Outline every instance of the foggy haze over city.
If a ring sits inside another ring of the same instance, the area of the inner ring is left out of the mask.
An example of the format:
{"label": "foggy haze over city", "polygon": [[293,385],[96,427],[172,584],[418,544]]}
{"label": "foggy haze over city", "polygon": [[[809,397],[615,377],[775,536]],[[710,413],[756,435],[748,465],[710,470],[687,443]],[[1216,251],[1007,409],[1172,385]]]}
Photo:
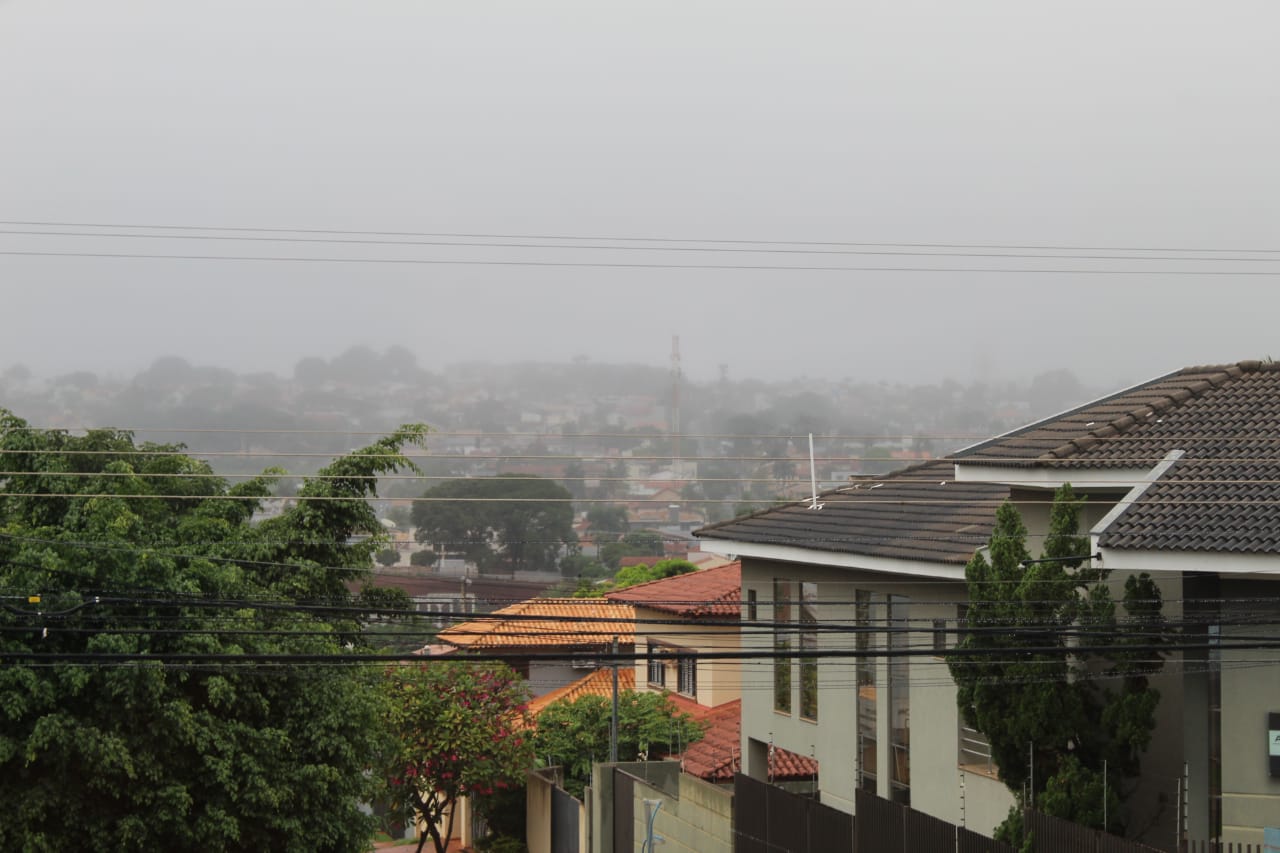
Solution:
{"label": "foggy haze over city", "polygon": [[[724,364],[733,378],[815,377],[898,382],[1019,379],[1062,366],[1094,386],[1113,387],[1192,364],[1274,355],[1280,180],[1272,161],[1280,142],[1273,39],[1280,17],[1271,3],[1016,4],[597,4],[227,3],[197,11],[185,4],[13,2],[0,5],[0,104],[9,128],[0,145],[0,264],[7,317],[0,366],[22,363],[41,376],[83,369],[131,374],[164,354],[242,371],[288,374],[303,356],[331,357],[353,345],[407,347],[428,370],[463,361],[624,362],[663,366],[678,334],[687,376],[710,381]],[[299,230],[190,231],[184,227]]]}
{"label": "foggy haze over city", "polygon": [[0,849],[322,853],[451,853],[1101,851],[1115,853],[1280,851],[1280,0],[862,0],[219,0],[0,0]]}

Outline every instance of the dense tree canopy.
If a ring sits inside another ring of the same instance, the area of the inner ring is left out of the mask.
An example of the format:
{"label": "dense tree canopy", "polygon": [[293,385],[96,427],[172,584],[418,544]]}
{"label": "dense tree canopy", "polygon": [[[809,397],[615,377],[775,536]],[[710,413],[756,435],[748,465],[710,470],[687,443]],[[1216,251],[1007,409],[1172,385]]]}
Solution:
{"label": "dense tree canopy", "polygon": [[[1147,678],[1161,667],[1159,656],[1129,648],[1153,642],[1163,621],[1160,592],[1148,575],[1129,576],[1124,586],[1124,618],[1118,618],[1105,570],[1088,566],[1089,539],[1078,534],[1079,502],[1068,484],[1055,495],[1043,561],[1032,561],[1026,546],[1027,531],[1013,503],[1000,506],[986,556],[980,550],[966,566],[969,600],[964,637],[948,663],[959,688],[958,703],[965,722],[987,735],[1001,778],[1020,801],[1062,818],[1103,828],[1103,789],[1107,790],[1107,828],[1115,832],[1124,829],[1126,782],[1138,776],[1140,756],[1149,744],[1159,695]],[[1023,794],[1035,782],[1028,802]],[[1034,754],[1034,781],[1029,769]]]}
{"label": "dense tree canopy", "polygon": [[596,504],[587,509],[586,518],[590,525],[591,534],[598,545],[611,542],[615,542],[628,532],[629,528],[628,514],[626,507],[620,505],[602,504]]}
{"label": "dense tree canopy", "polygon": [[[580,798],[590,777],[593,763],[609,760],[612,698],[588,694],[571,701],[555,702],[539,714],[534,744],[538,758],[564,768],[566,790]],[[665,693],[624,690],[619,693],[618,756],[621,761],[647,760],[680,753],[691,743],[702,738],[703,728],[689,714],[679,711]]]}
{"label": "dense tree canopy", "polygon": [[682,559],[659,560],[652,565],[640,564],[625,567],[617,572],[612,582],[600,584],[585,576],[575,591],[574,596],[580,598],[603,597],[606,593],[624,589],[640,584],[697,571],[697,565]]}
{"label": "dense tree canopy", "polygon": [[501,474],[492,478],[472,478],[449,480],[429,489],[415,506],[413,514],[417,540],[451,553],[462,553],[482,571],[555,570],[562,550],[577,542],[573,527],[572,495],[562,486],[550,480],[528,475]]}
{"label": "dense tree canopy", "polygon": [[358,806],[368,794],[368,761],[374,751],[380,705],[364,671],[349,666],[253,663],[257,655],[341,655],[360,644],[359,604],[346,585],[367,573],[381,528],[367,502],[379,474],[410,466],[400,450],[423,439],[426,428],[411,426],[334,462],[299,489],[299,502],[270,519],[253,523],[269,494],[270,475],[230,485],[180,446],[136,445],[128,432],[98,429],[81,436],[36,428],[0,409],[0,494],[0,765],[0,850],[364,851],[371,827]]}

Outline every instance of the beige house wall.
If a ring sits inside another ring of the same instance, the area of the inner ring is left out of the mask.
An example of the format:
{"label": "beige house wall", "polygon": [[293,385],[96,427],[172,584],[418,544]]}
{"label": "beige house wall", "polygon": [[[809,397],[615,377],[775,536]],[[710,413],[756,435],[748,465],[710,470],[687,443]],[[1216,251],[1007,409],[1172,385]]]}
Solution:
{"label": "beige house wall", "polygon": [[[677,619],[674,615],[645,607],[637,607],[636,651],[638,655],[647,655],[649,641],[657,643],[675,652],[683,648],[695,652],[736,651],[740,648],[740,630],[737,625],[725,626],[706,625],[691,622],[687,625],[665,625],[660,623]],[[741,696],[741,666],[737,660],[701,660],[697,662],[696,683],[696,694],[688,697],[703,705],[711,707],[737,699]],[[648,659],[639,657],[636,662],[636,684],[638,690],[659,689],[648,684]],[[673,659],[665,664],[665,688],[674,694],[678,692],[678,669]]]}
{"label": "beige house wall", "polygon": [[[792,663],[792,714],[773,711],[773,661],[745,660],[742,667],[744,772],[765,779],[768,743],[818,759],[820,801],[852,813],[858,762],[856,672],[852,659],[823,659],[819,665],[817,722],[799,717],[799,667]],[[1006,816],[1015,799],[997,776],[961,769],[959,749],[960,716],[956,700],[957,688],[942,657],[913,656],[908,659],[909,769],[912,807],[988,836]],[[957,604],[968,599],[964,581],[928,580],[920,577],[745,558],[743,567],[744,591],[755,589],[762,621],[772,619],[773,579],[817,583],[820,621],[853,624],[855,590],[907,597],[912,630],[908,642],[912,648],[926,648],[934,643],[933,622],[940,619],[949,632],[958,626]],[[1183,687],[1180,662],[1175,657],[1153,681],[1161,693],[1156,732],[1143,761],[1144,779],[1129,801],[1133,812],[1130,823],[1154,841],[1174,836],[1178,780],[1183,770]],[[891,730],[901,723],[890,716],[887,660],[876,660],[876,776],[878,796],[890,797]],[[1165,609],[1170,619],[1180,619],[1181,576],[1169,573],[1156,579],[1169,603]],[[770,652],[773,640],[768,632],[744,632],[743,648]],[[819,648],[849,648],[848,634],[819,634]],[[1027,512],[1033,537],[1046,531],[1048,510]],[[1120,598],[1127,572],[1116,566],[1112,593]],[[1082,530],[1108,508],[1099,504],[1083,517]],[[955,645],[955,633],[945,634],[945,645]],[[882,647],[886,640],[879,634],[875,644]]]}
{"label": "beige house wall", "polygon": [[[908,718],[893,721],[888,704],[888,670],[886,658],[876,660],[877,728],[876,776],[879,796],[890,797],[891,729],[904,723],[911,733],[908,754],[912,807],[987,835],[1006,815],[1014,799],[1000,781],[968,772],[962,785],[959,748],[959,720],[954,683],[942,658],[912,657],[908,659]],[[822,803],[853,813],[857,774],[857,697],[855,660],[844,658],[822,658],[818,671],[818,717],[816,722],[799,717],[799,666],[792,663],[792,713],[773,711],[773,661],[746,659],[743,664],[743,754],[748,775],[766,779],[768,743],[819,760],[819,794]],[[943,620],[948,630],[956,629],[957,603],[966,597],[963,583],[873,572],[746,559],[743,566],[744,590],[754,589],[760,602],[760,620],[771,620],[774,578],[817,583],[818,620],[853,625],[855,590],[865,590],[879,596],[902,595],[908,598],[908,617],[921,630],[909,633],[909,646],[926,648],[934,642],[933,620]],[[773,637],[766,631],[744,633],[743,648],[771,651]],[[848,649],[851,637],[839,632],[818,635],[818,649]],[[886,639],[880,633],[874,643],[883,648]],[[947,644],[955,644],[955,634],[946,634]]]}

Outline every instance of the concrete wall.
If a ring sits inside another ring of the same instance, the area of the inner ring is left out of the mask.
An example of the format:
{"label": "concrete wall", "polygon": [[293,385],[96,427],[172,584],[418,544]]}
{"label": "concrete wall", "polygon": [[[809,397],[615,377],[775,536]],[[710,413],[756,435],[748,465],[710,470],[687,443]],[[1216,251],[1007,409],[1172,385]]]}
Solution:
{"label": "concrete wall", "polygon": [[[691,622],[687,627],[676,625],[644,624],[652,620],[662,621],[673,619],[671,614],[638,606],[636,613],[638,629],[635,647],[637,654],[646,654],[651,640],[665,646],[700,651],[737,651],[740,645],[740,631],[738,626],[709,626]],[[697,664],[695,700],[704,706],[715,706],[740,697],[740,668],[736,660],[699,660]],[[646,658],[638,658],[636,662],[636,685],[639,690],[648,690],[648,668]],[[674,693],[678,687],[678,674],[676,662],[672,661],[666,665],[666,689]]]}
{"label": "concrete wall", "polygon": [[551,853],[552,819],[552,791],[555,787],[554,770],[530,771],[526,779],[526,843],[530,853]]}
{"label": "concrete wall", "polygon": [[[640,850],[647,836],[644,801],[661,802],[653,822],[654,833],[666,842],[657,847],[666,853],[732,853],[734,848],[732,827],[733,807],[733,791],[720,788],[686,774],[679,774],[677,795],[673,797],[667,791],[642,783],[635,785],[635,833],[636,851]],[[631,853],[631,851],[614,851],[614,853]]]}
{"label": "concrete wall", "polygon": [[590,669],[575,669],[570,661],[532,661],[529,665],[529,674],[528,681],[530,690],[533,697],[538,697],[578,680],[591,671]]}
{"label": "concrete wall", "polygon": [[[597,763],[592,767],[592,784],[586,789],[586,797],[590,829],[586,844],[579,849],[596,853],[611,853],[613,846],[613,769],[617,767],[670,796],[675,796],[679,789],[680,764],[675,761],[655,761],[651,762],[621,762],[617,764]],[[538,853],[531,848],[530,853]]]}

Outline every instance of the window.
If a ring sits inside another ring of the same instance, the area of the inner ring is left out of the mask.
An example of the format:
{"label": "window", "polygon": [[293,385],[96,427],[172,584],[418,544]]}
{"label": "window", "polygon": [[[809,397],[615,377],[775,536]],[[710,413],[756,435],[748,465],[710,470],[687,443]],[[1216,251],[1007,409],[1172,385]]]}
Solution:
{"label": "window", "polygon": [[[890,769],[891,800],[910,806],[910,786],[909,659],[904,655],[890,656],[888,667],[889,685],[888,712],[891,716],[890,739],[892,765]],[[905,652],[910,646],[910,627],[908,598],[892,594],[888,598],[889,652]]]}
{"label": "window", "polygon": [[945,656],[947,648],[946,631],[946,619],[932,619],[933,633],[933,650],[936,656]]}
{"label": "window", "polygon": [[682,656],[677,659],[678,669],[678,692],[689,697],[696,698],[697,686],[697,662],[694,656]]}
{"label": "window", "polygon": [[[815,652],[818,646],[817,619],[817,583],[801,583],[799,615],[801,624],[800,647],[803,652]],[[800,686],[799,711],[801,718],[814,721],[818,720],[818,659],[811,657],[801,657],[799,664]]]}
{"label": "window", "polygon": [[754,588],[747,590],[747,621],[754,622],[758,620],[758,605],[757,592]]}
{"label": "window", "polygon": [[777,712],[790,714],[792,710],[792,685],[791,668],[792,660],[789,654],[791,649],[790,632],[790,581],[775,579],[773,593],[774,649],[774,708]]}
{"label": "window", "polygon": [[660,645],[651,641],[648,645],[648,656],[647,660],[648,674],[648,683],[652,686],[665,687],[665,663],[662,656]]}
{"label": "window", "polygon": [[871,793],[877,793],[877,694],[875,660],[870,653],[875,646],[872,595],[868,590],[855,590],[855,649],[860,653],[856,663],[857,685],[858,787]]}

